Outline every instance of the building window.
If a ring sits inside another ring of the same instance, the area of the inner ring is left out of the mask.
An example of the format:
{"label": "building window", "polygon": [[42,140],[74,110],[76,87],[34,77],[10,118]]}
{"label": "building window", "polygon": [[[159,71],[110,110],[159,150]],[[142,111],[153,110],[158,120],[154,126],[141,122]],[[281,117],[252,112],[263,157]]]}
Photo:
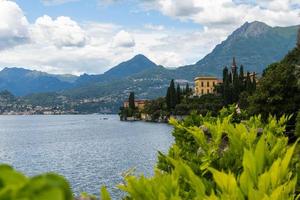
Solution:
{"label": "building window", "polygon": [[207,83],[207,87],[211,86],[210,85],[208,81]]}
{"label": "building window", "polygon": [[215,82],[213,82],[213,86],[215,86]]}
{"label": "building window", "polygon": [[202,88],[201,93],[202,94],[204,94],[204,90]]}
{"label": "building window", "polygon": [[208,90],[207,88],[207,94],[211,93],[210,92],[209,88]]}
{"label": "building window", "polygon": [[203,81],[202,83],[201,81],[201,87],[205,86],[204,85]]}

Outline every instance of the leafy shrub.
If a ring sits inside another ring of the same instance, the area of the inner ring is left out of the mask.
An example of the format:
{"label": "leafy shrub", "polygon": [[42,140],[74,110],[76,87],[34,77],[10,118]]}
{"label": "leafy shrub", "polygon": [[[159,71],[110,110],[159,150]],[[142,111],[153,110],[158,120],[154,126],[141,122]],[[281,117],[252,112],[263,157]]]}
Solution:
{"label": "leafy shrub", "polygon": [[285,125],[289,118],[284,116],[278,120],[274,117],[269,117],[268,122],[264,124],[259,116],[253,117],[246,121],[242,121],[237,123],[232,120],[234,114],[226,115],[224,110],[219,117],[192,115],[181,122],[174,120],[169,121],[174,127],[173,135],[175,138],[175,143],[170,149],[167,155],[160,153],[158,167],[154,176],[150,178],[130,176],[126,177],[125,184],[119,187],[127,193],[126,199],[132,200],[145,199],[230,199],[242,200],[245,199],[253,200],[266,199],[278,200],[295,199],[299,188],[297,188],[297,176],[299,161],[299,157],[293,157],[297,142],[292,145],[288,145],[288,138],[284,135]]}
{"label": "leafy shrub", "polygon": [[300,135],[300,111],[299,109],[296,121],[295,135],[299,137]]}
{"label": "leafy shrub", "polygon": [[45,200],[72,200],[73,196],[68,183],[63,177],[53,174],[46,174],[33,177],[34,178],[29,178],[18,172],[14,170],[9,166],[5,165],[0,165],[0,200]]}
{"label": "leafy shrub", "polygon": [[[0,200],[73,200],[74,198],[68,182],[61,176],[55,174],[49,173],[36,176],[32,178],[29,178],[19,172],[16,171],[11,167],[7,165],[0,165]],[[111,200],[111,199],[105,187],[103,187],[101,191],[102,200]],[[80,198],[82,200],[92,200],[97,198],[83,192]]]}
{"label": "leafy shrub", "polygon": [[[269,117],[266,124],[262,122],[261,116],[252,117],[248,120],[243,120],[243,112],[237,114],[234,107],[223,110],[217,118],[210,115],[203,116],[193,113],[184,120],[180,122],[173,119],[169,122],[174,126],[173,134],[175,141],[167,155],[160,153],[158,164],[153,177],[134,176],[129,173],[125,178],[125,182],[118,187],[126,193],[126,200],[225,200],[229,199],[240,200],[281,200],[298,199],[300,195],[296,196],[300,192],[298,176],[300,175],[299,160],[299,150],[296,143],[288,145],[288,138],[284,135],[286,123],[290,118],[283,116],[278,120],[274,117]],[[3,165],[0,168],[0,200],[72,200],[73,196],[68,184],[64,178],[53,174],[46,174],[29,178],[7,166]],[[101,191],[101,200],[111,200],[108,192],[104,186]],[[81,200],[90,200],[96,197],[82,194]]]}

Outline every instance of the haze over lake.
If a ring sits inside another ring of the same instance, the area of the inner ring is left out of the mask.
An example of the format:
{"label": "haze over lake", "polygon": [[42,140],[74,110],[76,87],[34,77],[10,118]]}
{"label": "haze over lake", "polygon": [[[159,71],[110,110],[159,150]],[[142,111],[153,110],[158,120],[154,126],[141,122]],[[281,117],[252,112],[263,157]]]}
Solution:
{"label": "haze over lake", "polygon": [[[105,116],[103,115],[74,115],[46,116],[42,115],[40,116],[0,116],[0,162],[8,164],[30,176],[46,172],[55,172],[65,176],[71,183],[74,192],[77,194],[84,191],[93,194],[98,194],[101,186],[106,185],[112,193],[113,198],[120,197],[121,194],[114,189],[117,184],[122,182],[122,173],[131,168],[136,167],[136,172],[139,174],[151,175],[157,160],[157,150],[166,152],[173,141],[171,134],[172,127],[165,124],[161,124],[138,122],[120,122],[118,116],[114,115]],[[107,121],[103,117],[108,117]]]}

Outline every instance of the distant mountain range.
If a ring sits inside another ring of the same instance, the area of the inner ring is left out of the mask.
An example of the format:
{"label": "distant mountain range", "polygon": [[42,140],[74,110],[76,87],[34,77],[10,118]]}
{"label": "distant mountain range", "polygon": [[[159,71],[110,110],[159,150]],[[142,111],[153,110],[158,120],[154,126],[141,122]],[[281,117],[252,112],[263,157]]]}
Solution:
{"label": "distant mountain range", "polygon": [[189,68],[195,71],[201,71],[213,74],[221,75],[224,65],[228,65],[234,55],[240,64],[244,65],[245,68],[250,71],[254,71],[260,73],[270,64],[279,61],[286,55],[288,51],[292,50],[296,45],[297,31],[300,26],[282,27],[271,27],[264,23],[255,21],[251,23],[246,22],[245,24],[235,31],[224,41],[220,44],[216,46],[212,52],[199,61],[193,66]]}
{"label": "distant mountain range", "polygon": [[135,56],[131,59],[127,61],[123,62],[112,68],[103,74],[97,75],[92,75],[84,74],[79,77],[76,81],[76,86],[80,86],[85,85],[92,82],[99,82],[110,81],[114,79],[118,79],[128,77],[130,76],[141,72],[150,69],[150,70],[157,66],[156,64],[143,55],[140,54]]}
{"label": "distant mountain range", "polygon": [[106,98],[108,101],[118,103],[127,97],[129,91],[133,91],[137,94],[138,98],[153,98],[164,95],[170,80],[175,79],[179,82],[192,82],[195,77],[201,75],[209,75],[221,77],[223,67],[231,65],[232,57],[236,57],[239,65],[242,64],[246,70],[261,73],[267,65],[280,60],[292,49],[295,47],[298,26],[284,27],[271,27],[264,23],[260,22],[247,22],[235,31],[224,41],[215,47],[212,52],[196,63],[191,65],[179,67],[175,69],[169,69],[157,65],[153,62],[143,55],[137,55],[131,59],[112,68],[103,74],[97,75],[92,75],[84,74],[80,76],[66,75],[55,75],[37,71],[33,71],[21,68],[4,68],[0,73],[0,90],[9,90],[14,94],[19,96],[28,95],[34,93],[39,93],[56,92],[58,96],[64,95],[70,98],[78,99],[83,98]]}
{"label": "distant mountain range", "polygon": [[19,96],[26,95],[31,93],[48,92],[60,91],[68,89],[72,87],[72,83],[76,80],[77,76],[67,75],[55,75],[37,71],[24,69],[25,68],[4,68],[0,73],[0,90],[6,90],[10,91],[15,95]]}

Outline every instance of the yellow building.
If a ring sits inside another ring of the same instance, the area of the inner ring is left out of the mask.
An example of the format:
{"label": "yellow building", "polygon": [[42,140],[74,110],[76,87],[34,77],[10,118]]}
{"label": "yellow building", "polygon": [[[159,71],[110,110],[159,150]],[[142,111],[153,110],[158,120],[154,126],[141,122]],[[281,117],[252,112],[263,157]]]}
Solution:
{"label": "yellow building", "polygon": [[[135,107],[139,109],[137,110],[143,110],[146,102],[146,100],[135,100]],[[129,101],[125,101],[123,104],[124,107],[127,108],[129,107]]]}
{"label": "yellow building", "polygon": [[196,96],[200,96],[204,94],[216,93],[215,92],[215,86],[220,83],[222,82],[222,81],[215,77],[198,77],[193,81],[195,82],[194,95]]}

